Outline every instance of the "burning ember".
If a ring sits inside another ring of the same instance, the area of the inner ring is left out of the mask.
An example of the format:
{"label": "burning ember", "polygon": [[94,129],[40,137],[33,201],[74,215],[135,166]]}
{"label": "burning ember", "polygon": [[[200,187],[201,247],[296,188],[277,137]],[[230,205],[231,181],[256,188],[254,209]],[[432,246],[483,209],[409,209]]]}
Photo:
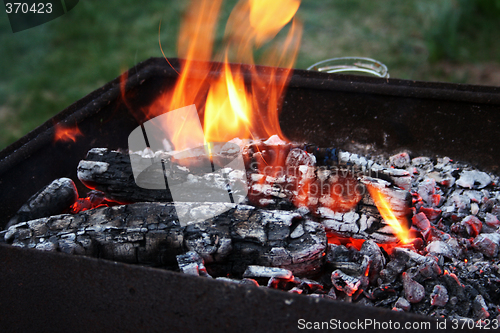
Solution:
{"label": "burning ember", "polygon": [[63,141],[61,142],[69,141],[76,142],[78,137],[83,135],[80,130],[77,126],[67,127],[57,123],[55,124],[54,125],[54,142]]}
{"label": "burning ember", "polygon": [[[137,133],[149,135],[144,147],[131,147],[127,152],[94,147],[78,165],[78,179],[91,190],[87,198],[79,198],[73,181],[66,178],[56,180],[30,198],[9,223],[10,228],[1,234],[5,241],[16,246],[91,256],[176,270],[188,274],[215,278],[233,283],[265,286],[293,293],[418,313],[434,317],[465,318],[479,322],[497,317],[500,310],[500,221],[500,197],[499,178],[445,157],[437,160],[401,153],[388,159],[383,156],[363,156],[331,147],[322,147],[287,141],[279,126],[278,117],[282,97],[290,76],[301,33],[300,24],[294,18],[300,1],[290,0],[275,1],[251,0],[239,2],[229,18],[225,34],[226,48],[214,58],[224,61],[215,65],[211,64],[215,25],[221,1],[193,1],[181,30],[178,48],[183,61],[175,87],[159,96],[146,110],[146,115],[131,110],[140,121]],[[290,28],[282,46],[271,48],[265,61],[272,66],[265,74],[251,69],[251,77],[246,76],[240,65],[230,65],[229,61],[254,65],[253,51],[270,42],[286,24]],[[56,139],[75,138],[80,132],[56,127]],[[184,188],[181,197],[174,190],[177,185]],[[134,172],[133,165],[140,166],[141,172]],[[220,75],[209,74],[214,68]],[[202,167],[210,172],[199,172]]]}
{"label": "burning ember", "polygon": [[404,224],[399,221],[394,214],[386,198],[384,198],[383,194],[375,188],[371,186],[367,186],[368,190],[376,205],[379,211],[383,218],[393,229],[394,235],[395,233],[403,245],[410,241],[409,235],[409,231]]}

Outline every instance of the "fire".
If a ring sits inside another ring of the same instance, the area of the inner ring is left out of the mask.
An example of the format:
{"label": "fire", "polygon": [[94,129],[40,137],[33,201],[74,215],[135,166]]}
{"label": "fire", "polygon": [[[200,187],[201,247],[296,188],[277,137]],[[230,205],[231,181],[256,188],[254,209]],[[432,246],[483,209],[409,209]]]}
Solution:
{"label": "fire", "polygon": [[228,141],[236,137],[240,137],[247,138],[251,136],[250,130],[252,113],[251,104],[251,99],[245,91],[245,85],[240,75],[233,75],[227,61],[224,65],[224,75],[219,78],[211,88],[207,97],[205,108],[204,123],[204,134],[206,142],[221,141]]}
{"label": "fire", "polygon": [[381,192],[372,186],[366,186],[377,207],[383,219],[392,227],[393,231],[403,244],[406,244],[410,242],[409,230],[397,219],[392,210],[388,202]]}
{"label": "fire", "polygon": [[72,127],[66,127],[62,125],[58,124],[54,124],[54,142],[62,141],[64,142],[71,141],[76,142],[77,137],[83,135],[79,128],[76,125]]}
{"label": "fire", "polygon": [[[300,4],[300,0],[279,0],[275,1],[255,0],[241,0],[231,13],[226,26],[224,40],[226,49],[214,58],[212,55],[216,26],[221,0],[192,0],[182,24],[178,42],[178,56],[182,59],[180,75],[173,90],[166,92],[151,104],[147,111],[147,117],[152,118],[167,112],[194,104],[203,120],[203,134],[193,130],[186,138],[186,133],[198,119],[169,119],[169,124],[162,127],[173,149],[177,151],[198,146],[202,142],[226,142],[235,138],[245,139],[258,138],[265,138],[276,135],[284,139],[278,119],[281,101],[286,85],[289,80],[301,37],[301,25],[293,19]],[[256,72],[253,51],[262,47],[277,35],[280,30],[294,20],[282,45],[272,47],[262,63],[271,66],[276,66],[263,73]],[[213,59],[222,59],[224,63],[209,63]],[[230,66],[229,61],[237,63]]]}

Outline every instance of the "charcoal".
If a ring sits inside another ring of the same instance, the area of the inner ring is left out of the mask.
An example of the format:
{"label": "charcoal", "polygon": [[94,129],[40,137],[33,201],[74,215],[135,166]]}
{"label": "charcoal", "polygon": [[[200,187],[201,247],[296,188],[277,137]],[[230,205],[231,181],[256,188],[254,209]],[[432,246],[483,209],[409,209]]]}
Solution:
{"label": "charcoal", "polygon": [[468,196],[459,194],[459,192],[454,192],[448,199],[441,208],[444,213],[451,213],[455,214],[459,217],[463,217],[470,214],[470,199]]}
{"label": "charcoal", "polygon": [[471,214],[473,215],[477,215],[479,211],[479,205],[477,203],[473,202],[472,204],[471,202]]}
{"label": "charcoal", "polygon": [[[102,258],[180,270],[186,274],[212,276],[227,282],[272,288],[313,297],[333,299],[438,317],[485,319],[498,312],[500,271],[496,262],[500,244],[500,194],[498,177],[483,173],[445,157],[435,161],[421,156],[410,161],[408,153],[395,154],[388,161],[379,157],[372,159],[336,149],[286,143],[275,136],[266,141],[247,141],[241,150],[247,171],[221,167],[228,161],[220,159],[220,168],[211,175],[213,182],[206,182],[206,190],[218,192],[203,203],[190,201],[191,189],[181,201],[171,196],[165,182],[168,175],[178,182],[197,182],[205,176],[190,167],[185,167],[172,154],[148,149],[127,154],[106,149],[92,149],[79,167],[79,176],[85,184],[103,190],[98,193],[100,204],[108,204],[107,197],[122,202],[152,201],[112,207],[85,207],[91,211],[28,220],[0,233],[1,237],[12,245]],[[387,199],[399,221],[407,220],[411,241],[403,245],[380,214],[367,188],[375,188]],[[236,195],[244,192],[232,186],[237,183],[250,189],[245,205],[218,200],[231,192]],[[130,169],[130,158],[149,173],[147,179]],[[198,155],[188,158],[197,166],[206,152],[201,148]],[[332,193],[331,189],[340,185],[348,192]],[[312,194],[315,186],[319,189],[330,188],[329,192]],[[148,189],[137,188],[137,180]]]}
{"label": "charcoal", "polygon": [[269,288],[283,290],[289,290],[293,288],[298,286],[300,283],[300,279],[299,279],[294,276],[290,277],[292,278],[287,278],[273,277],[269,278],[265,277],[264,279],[255,277],[259,280],[262,281],[261,285],[264,285],[265,280],[268,279],[267,282],[267,287]]}
{"label": "charcoal", "polygon": [[427,230],[430,226],[430,223],[426,216],[423,212],[420,212],[412,217],[412,225],[423,231]]}
{"label": "charcoal", "polygon": [[348,296],[351,296],[357,291],[361,284],[361,280],[359,278],[351,276],[346,274],[340,270],[336,270],[332,272],[331,279],[333,284],[337,290],[342,291]]}
{"label": "charcoal", "polygon": [[461,224],[464,225],[467,233],[470,237],[475,237],[481,232],[482,226],[482,222],[476,217],[471,215],[464,218],[461,222]]}
{"label": "charcoal", "polygon": [[442,172],[435,171],[427,173],[426,177],[433,179],[434,179],[436,183],[446,188],[449,188],[455,184],[455,178],[448,172]]}
{"label": "charcoal", "polygon": [[398,298],[398,296],[392,296],[385,299],[379,301],[375,303],[375,306],[380,307],[380,306],[385,307],[387,307],[396,302]]}
{"label": "charcoal", "polygon": [[472,308],[474,317],[480,320],[487,319],[490,315],[488,311],[488,308],[482,295],[477,295],[474,300],[472,304]]}
{"label": "charcoal", "polygon": [[447,242],[441,241],[433,241],[427,245],[426,250],[427,251],[432,254],[437,255],[441,255],[446,257],[451,258],[455,256],[455,254],[450,246]]}
{"label": "charcoal", "polygon": [[374,282],[379,276],[380,271],[385,267],[386,262],[385,258],[378,245],[374,241],[366,240],[363,244],[360,250],[360,254],[364,255],[369,257],[371,261],[369,268],[369,273],[370,281]]}
{"label": "charcoal", "polygon": [[418,266],[418,272],[420,276],[424,279],[435,279],[442,274],[442,270],[438,264],[437,259],[437,258],[433,256],[429,257],[425,256],[428,260]]}
{"label": "charcoal", "polygon": [[396,259],[390,261],[397,261],[402,262],[406,265],[418,265],[426,263],[430,260],[428,258],[408,249],[398,247],[393,250],[393,257]]}
{"label": "charcoal", "polygon": [[445,286],[441,285],[435,285],[433,290],[430,296],[431,300],[431,305],[436,306],[442,307],[446,305],[449,299],[448,294],[448,293]]}
{"label": "charcoal", "polygon": [[296,228],[290,233],[290,237],[293,239],[299,238],[299,237],[303,236],[305,231],[304,230],[303,224],[298,224]]}
{"label": "charcoal", "polygon": [[36,219],[60,214],[69,209],[70,206],[74,204],[78,197],[77,189],[73,181],[68,178],[60,178],[55,180],[32,196],[28,200],[9,221],[6,228],[18,223]]}
{"label": "charcoal", "polygon": [[385,268],[380,271],[380,276],[381,280],[385,283],[393,283],[399,275],[405,268],[406,264],[404,261],[396,259],[392,259],[394,260],[389,261]]}
{"label": "charcoal", "polygon": [[486,213],[484,219],[485,223],[490,227],[497,229],[500,225],[500,222],[498,218],[494,215],[490,213]]}
{"label": "charcoal", "polygon": [[46,251],[51,252],[56,252],[58,245],[57,245],[50,241],[42,241],[36,245],[35,248],[38,250]]}
{"label": "charcoal", "polygon": [[303,292],[303,290],[297,287],[294,287],[287,292],[297,294],[302,294]]}
{"label": "charcoal", "polygon": [[498,255],[500,243],[500,234],[496,233],[484,233],[479,235],[474,239],[473,246],[474,248],[482,253],[486,256],[492,258],[496,257]]}
{"label": "charcoal", "polygon": [[[189,170],[169,161],[169,154],[160,152],[145,154],[126,154],[101,148],[94,148],[88,152],[86,159],[79,163],[78,174],[81,181],[91,187],[103,191],[108,198],[121,202],[153,201],[158,202],[171,202],[173,198],[168,188],[164,189],[166,173],[170,173],[169,181],[173,176],[184,187],[183,196],[174,201],[189,202],[195,201],[206,191],[211,202],[223,202],[227,198],[228,188],[232,189],[232,196],[242,200],[241,194],[245,191],[239,189],[245,186],[246,180],[243,173],[238,175],[229,171],[228,184],[226,178],[217,172],[201,176],[190,174]],[[320,197],[309,210],[330,230],[344,236],[369,239],[384,243],[397,241],[390,228],[385,225],[372,201],[366,193],[362,214],[350,213],[337,215],[328,208],[329,202],[340,202],[326,196]],[[259,206],[273,206],[286,205],[296,201],[297,192],[284,186],[293,185],[293,178],[266,176],[262,174],[251,174],[248,200]],[[408,192],[389,187],[389,183],[380,181],[367,177],[362,177],[360,181],[364,184],[369,183],[381,191],[389,199],[397,216],[407,215],[410,198]],[[156,176],[152,182],[150,189],[139,187],[134,180],[130,158],[137,159],[147,159],[146,165],[151,165],[150,159],[156,161],[152,166],[158,165],[157,161],[163,161],[163,167],[157,166]],[[293,148],[289,151],[288,165],[302,170],[298,173],[303,175],[303,168],[310,168],[314,176],[314,156],[301,149]],[[345,170],[335,169],[329,175],[322,186],[335,186],[338,175],[343,175]],[[363,164],[362,157],[351,155],[350,160]],[[362,187],[355,187],[355,179],[346,186],[361,191]],[[384,173],[394,175],[398,173],[389,167]],[[353,205],[355,197],[340,205]],[[291,238],[300,234],[300,226]],[[158,189],[153,184],[163,184]],[[196,187],[190,190],[190,184]],[[268,153],[274,150],[268,148]]]}
{"label": "charcoal", "polygon": [[419,283],[415,281],[405,272],[402,275],[403,284],[405,297],[410,303],[418,303],[424,298],[425,294],[425,290],[423,286]]}
{"label": "charcoal", "polygon": [[233,283],[243,285],[259,287],[259,283],[254,279],[246,278],[240,279],[236,279],[225,277],[217,277],[216,280]]}
{"label": "charcoal", "polygon": [[323,290],[324,286],[320,283],[316,281],[315,281],[305,278],[298,280],[300,281],[299,288],[309,293],[312,293],[318,291]]}
{"label": "charcoal", "polygon": [[199,254],[194,251],[190,251],[183,254],[177,255],[176,257],[179,268],[184,274],[199,276],[210,277],[204,265],[203,259],[201,258]]}
{"label": "charcoal", "polygon": [[424,167],[426,171],[432,171],[433,167],[432,161],[429,157],[421,156],[420,157],[416,157],[411,160],[411,163],[413,166]]}
{"label": "charcoal", "polygon": [[410,157],[408,153],[404,152],[391,156],[389,159],[390,164],[395,167],[400,168],[407,168],[410,164]]}
{"label": "charcoal", "polygon": [[428,206],[437,206],[437,203],[435,201],[436,187],[436,183],[435,179],[429,178],[427,179],[426,179],[418,185],[418,193],[422,199],[424,203]]}
{"label": "charcoal", "polygon": [[365,272],[363,270],[359,263],[351,262],[336,262],[333,264],[333,268],[341,270],[347,274],[355,275],[359,275]]}
{"label": "charcoal", "polygon": [[[190,169],[177,163],[174,155],[160,152],[150,152],[150,155],[137,153],[128,154],[103,148],[94,148],[89,151],[85,160],[80,161],[78,168],[78,178],[86,185],[91,188],[95,188],[105,193],[107,197],[119,202],[137,202],[141,201],[164,202],[169,202],[173,200],[175,195],[175,201],[190,202],[200,201],[200,198],[209,197],[211,202],[228,202],[230,193],[233,202],[240,203],[246,195],[246,181],[244,172],[227,168],[218,168],[214,172],[206,174],[200,173],[199,169],[206,169],[197,164]],[[138,170],[142,164],[148,167],[142,170],[133,171],[132,165]],[[222,152],[213,159],[224,159]]]}
{"label": "charcoal", "polygon": [[327,296],[331,299],[337,300],[336,289],[335,287],[332,287],[327,294]]}
{"label": "charcoal", "polygon": [[394,306],[396,309],[400,309],[404,311],[409,311],[411,308],[411,303],[406,299],[400,296],[394,305]]}
{"label": "charcoal", "polygon": [[328,244],[328,250],[326,260],[327,264],[328,263],[334,264],[340,262],[349,262],[353,260],[352,255],[351,257],[351,252],[345,245]]}
{"label": "charcoal", "polygon": [[[464,285],[460,283],[456,275],[452,273],[445,274],[441,278],[448,292],[450,299],[450,304],[452,305],[461,303],[460,304],[464,305],[467,300],[465,289]],[[460,308],[460,310],[463,315],[467,314],[469,310],[466,305]]]}
{"label": "charcoal", "polygon": [[240,283],[240,284],[245,285],[252,286],[256,286],[258,287],[259,285],[256,280],[249,278],[243,278]]}
{"label": "charcoal", "polygon": [[[121,202],[158,201],[172,201],[171,193],[162,189],[147,189],[137,186],[133,176],[131,161],[131,157],[127,154],[102,148],[93,148],[88,152],[85,160],[80,161],[78,168],[78,178],[88,187],[97,189],[105,193],[108,198]],[[165,184],[165,180],[162,168],[157,168],[155,173],[156,177],[151,176],[153,183]],[[152,162],[148,159],[148,166]]]}
{"label": "charcoal", "polygon": [[424,213],[428,220],[432,223],[436,223],[441,216],[442,212],[442,210],[440,209],[429,207],[421,207],[418,211]]}
{"label": "charcoal", "polygon": [[396,290],[394,288],[393,284],[382,284],[378,287],[374,288],[370,291],[368,292],[364,292],[366,297],[367,297],[372,300],[381,300],[386,299],[395,295],[396,294]]}
{"label": "charcoal", "polygon": [[470,171],[462,171],[460,174],[460,178],[457,180],[456,184],[464,188],[475,189],[481,189],[489,185],[492,181],[491,177],[487,173],[475,170]]}

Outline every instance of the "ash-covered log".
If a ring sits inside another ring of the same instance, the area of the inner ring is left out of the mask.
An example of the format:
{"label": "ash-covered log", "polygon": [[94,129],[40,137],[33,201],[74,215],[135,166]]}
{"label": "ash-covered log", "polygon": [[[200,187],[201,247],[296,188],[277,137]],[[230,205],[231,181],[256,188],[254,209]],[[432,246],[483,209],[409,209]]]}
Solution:
{"label": "ash-covered log", "polygon": [[[210,176],[197,174],[195,170],[201,167],[190,168],[189,164],[204,159],[195,157],[183,158],[179,161],[175,154],[159,151],[155,152],[149,151],[128,153],[101,148],[94,148],[89,151],[85,159],[80,162],[78,168],[78,178],[88,187],[105,192],[109,198],[121,202],[157,201],[161,202],[172,201],[172,196],[168,188],[174,183],[182,184],[185,189],[197,181],[196,190],[200,191],[200,182],[206,186],[207,192],[220,191],[220,196],[212,194],[209,201],[218,202],[224,201],[227,191],[231,191],[235,202],[240,202],[247,193],[242,190],[247,180],[241,170],[222,169],[225,164],[241,151],[246,170],[267,177],[279,176],[300,177],[305,167],[317,166],[319,170],[328,170],[337,174],[344,174],[348,172],[355,175],[362,175],[384,179],[406,190],[410,187],[411,181],[410,174],[404,170],[385,167],[362,156],[332,148],[318,148],[314,146],[280,142],[276,144],[274,139],[263,142],[258,141],[247,144],[241,143],[241,148],[231,143],[231,148],[238,147],[238,149],[219,150],[217,154],[210,156],[216,166]],[[196,201],[186,193],[192,193],[187,188],[184,201]],[[135,178],[132,165],[140,170],[141,175]],[[170,181],[165,190],[166,178]],[[287,193],[285,188],[280,194]],[[270,191],[266,187],[261,190]],[[137,186],[138,181],[142,186]]]}
{"label": "ash-covered log", "polygon": [[[246,194],[243,190],[245,182],[245,173],[238,170],[224,169],[218,168],[213,172],[206,174],[197,174],[199,166],[190,168],[182,165],[171,154],[158,152],[149,154],[137,153],[129,154],[102,148],[94,148],[89,151],[85,160],[80,161],[78,168],[78,177],[87,187],[100,190],[106,194],[108,198],[120,202],[127,203],[148,201],[149,202],[172,202],[173,198],[170,188],[177,186],[182,186],[181,195],[176,197],[176,201],[194,202],[204,198],[211,202],[226,202],[229,191],[234,203],[239,203]],[[140,173],[135,180],[132,166],[141,168]],[[213,159],[221,165],[226,157],[219,155]],[[196,163],[196,158],[184,158],[183,163]]]}
{"label": "ash-covered log", "polygon": [[9,221],[7,225],[7,228],[15,224],[43,217],[59,214],[66,210],[78,200],[78,193],[74,182],[68,178],[60,178],[55,180],[50,184],[46,186],[32,196],[28,200]]}
{"label": "ash-covered log", "polygon": [[[260,208],[286,210],[303,207],[308,211],[310,218],[325,225],[328,231],[346,237],[374,240],[379,243],[397,242],[392,229],[381,217],[375,204],[366,190],[367,185],[374,187],[387,198],[396,216],[403,220],[410,213],[411,199],[409,192],[400,189],[381,179],[367,176],[361,171],[373,166],[377,171],[368,174],[381,174],[381,170],[390,170],[357,155],[339,152],[340,159],[332,160],[335,166],[316,166],[316,156],[291,144],[270,145],[269,141],[243,145],[243,155],[248,171],[236,170],[227,167],[205,175],[192,174],[190,169],[175,162],[169,153],[159,152],[147,154],[141,153],[126,154],[121,152],[95,148],[89,151],[86,159],[80,162],[78,169],[78,176],[83,183],[90,187],[99,189],[112,199],[123,202],[150,201],[173,201],[169,190],[137,187],[129,159],[134,159],[134,165],[150,165],[152,183],[157,182],[165,184],[165,179],[176,179],[184,188],[184,196],[175,201],[191,202],[202,196],[208,202],[226,202],[228,190],[237,202],[247,202]],[[355,169],[345,165],[354,162],[359,166]],[[219,155],[219,164],[223,165],[225,156]],[[278,160],[283,160],[276,166],[271,165]],[[325,150],[313,149],[317,154]],[[327,159],[323,156],[323,162]],[[207,195],[203,195],[205,189]]]}
{"label": "ash-covered log", "polygon": [[[262,210],[249,206],[218,203],[184,203],[175,207],[172,203],[136,203],[128,205],[105,207],[84,211],[74,215],[64,214],[25,222],[15,225],[8,229],[5,235],[5,241],[15,246],[26,247],[84,255],[131,263],[138,263],[157,266],[177,266],[178,260],[177,255],[190,251],[195,251],[200,255],[210,273],[218,276],[230,274],[240,277],[248,265],[252,264],[287,268],[296,275],[315,274],[322,266],[327,243],[326,233],[322,225],[304,218],[300,214],[284,211]],[[193,221],[183,228],[178,222],[179,214]],[[212,215],[214,210],[222,213],[213,218],[205,218]],[[293,231],[299,227],[303,230],[300,234]]]}

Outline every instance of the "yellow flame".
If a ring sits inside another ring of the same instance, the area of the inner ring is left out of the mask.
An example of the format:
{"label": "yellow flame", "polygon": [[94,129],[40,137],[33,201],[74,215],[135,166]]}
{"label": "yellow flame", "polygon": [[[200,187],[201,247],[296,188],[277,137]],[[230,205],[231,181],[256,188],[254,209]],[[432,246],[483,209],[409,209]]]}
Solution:
{"label": "yellow flame", "polygon": [[278,32],[293,18],[300,5],[300,0],[283,0],[279,1],[259,0],[250,0],[250,25],[255,31],[255,41],[258,48],[260,46],[265,42],[275,37]]}
{"label": "yellow flame", "polygon": [[372,186],[367,186],[369,192],[375,203],[381,215],[385,222],[389,224],[393,230],[394,234],[398,237],[403,244],[407,244],[410,240],[408,227],[407,228],[401,224],[394,214],[387,200],[379,190]]}
{"label": "yellow flame", "polygon": [[204,126],[205,139],[207,142],[220,141],[228,141],[236,137],[248,137],[250,132],[249,127],[251,123],[252,108],[251,107],[251,98],[248,97],[242,77],[233,74],[230,67],[226,62],[223,68],[222,74],[216,82],[211,85],[207,98],[205,107]]}
{"label": "yellow flame", "polygon": [[[279,67],[257,72],[254,66],[254,50],[275,37],[284,26],[291,22],[300,4],[300,0],[240,0],[230,14],[226,27],[224,39],[225,47],[219,55],[213,57],[213,46],[215,39],[216,24],[222,0],[192,0],[183,21],[178,41],[178,53],[181,63],[180,75],[173,90],[167,91],[148,108],[146,117],[151,118],[163,113],[167,110],[174,110],[189,105],[195,104],[203,122],[204,142],[222,142],[237,138],[266,138],[276,134],[282,139],[285,139],[279,125],[279,111],[286,86],[289,81],[301,38],[301,24],[293,20],[283,44],[271,46],[261,62],[267,65]],[[188,138],[175,133],[169,133],[175,151],[200,141],[195,133]],[[165,127],[173,130],[187,128],[192,125],[185,119],[179,119]],[[223,64],[211,63],[210,59],[224,59]],[[229,61],[236,63],[229,67]],[[243,63],[251,65],[244,67]]]}

